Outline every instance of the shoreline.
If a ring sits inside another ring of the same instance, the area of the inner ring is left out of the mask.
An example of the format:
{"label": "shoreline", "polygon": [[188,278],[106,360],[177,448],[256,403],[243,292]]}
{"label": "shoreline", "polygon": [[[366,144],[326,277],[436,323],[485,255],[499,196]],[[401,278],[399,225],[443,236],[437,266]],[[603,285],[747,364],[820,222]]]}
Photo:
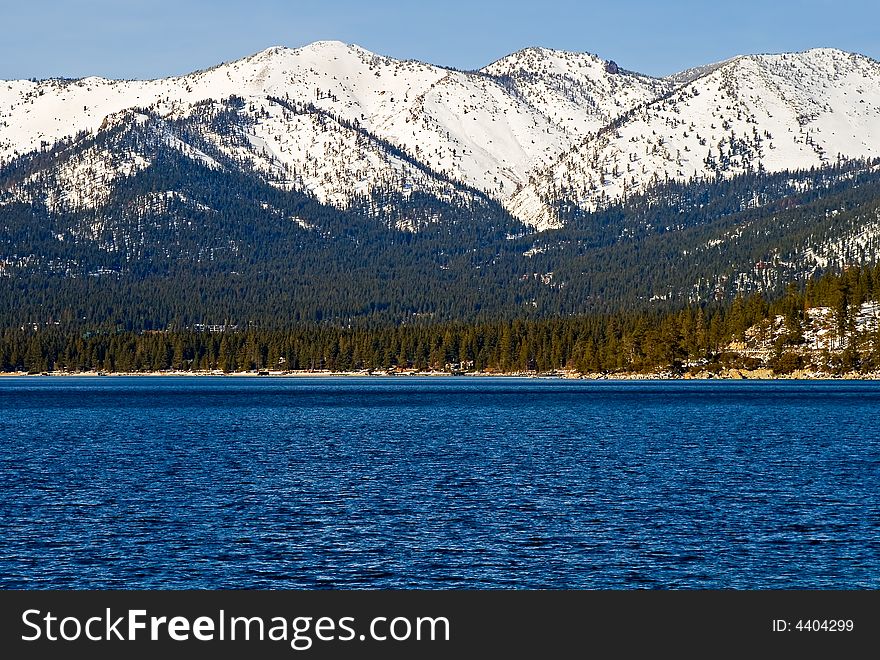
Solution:
{"label": "shoreline", "polygon": [[211,377],[244,378],[395,378],[427,377],[434,378],[492,378],[607,381],[660,381],[677,380],[686,381],[731,380],[808,380],[812,381],[851,380],[880,381],[880,372],[849,372],[838,374],[800,370],[787,374],[775,374],[769,369],[746,370],[740,369],[729,369],[716,374],[704,371],[695,373],[677,374],[669,371],[604,373],[554,372],[459,372],[410,370],[397,372],[380,370],[338,371],[320,370],[224,372],[215,370],[209,371],[154,371],[118,372],[80,371],[76,372],[58,371],[35,373],[21,371],[17,372],[0,372],[0,378],[29,377],[51,377],[55,378],[78,377]]}

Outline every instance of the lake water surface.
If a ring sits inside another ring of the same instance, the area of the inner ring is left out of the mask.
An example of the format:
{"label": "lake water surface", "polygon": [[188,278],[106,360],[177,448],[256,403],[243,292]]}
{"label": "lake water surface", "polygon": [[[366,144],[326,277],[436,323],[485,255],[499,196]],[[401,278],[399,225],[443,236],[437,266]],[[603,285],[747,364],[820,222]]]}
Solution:
{"label": "lake water surface", "polygon": [[616,588],[880,588],[880,382],[605,382],[488,378],[348,378],[29,377],[0,379],[0,574],[1,588]]}

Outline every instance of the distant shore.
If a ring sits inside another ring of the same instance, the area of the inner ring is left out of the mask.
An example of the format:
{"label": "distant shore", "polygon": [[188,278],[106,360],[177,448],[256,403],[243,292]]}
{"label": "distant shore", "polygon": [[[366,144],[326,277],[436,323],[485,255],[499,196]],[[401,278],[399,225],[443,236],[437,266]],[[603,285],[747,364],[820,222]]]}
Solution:
{"label": "distant shore", "polygon": [[561,371],[549,372],[496,372],[492,371],[464,372],[406,370],[402,371],[366,370],[346,371],[313,370],[224,372],[219,370],[205,371],[185,371],[179,370],[123,372],[83,371],[76,372],[58,371],[37,373],[29,372],[0,372],[1,377],[207,377],[300,378],[387,378],[432,377],[451,378],[462,377],[560,379],[571,380],[782,380],[880,380],[880,372],[850,372],[839,374],[802,370],[784,374],[776,374],[770,369],[728,369],[715,373],[706,371],[677,373],[669,371],[639,372],[585,373]]}

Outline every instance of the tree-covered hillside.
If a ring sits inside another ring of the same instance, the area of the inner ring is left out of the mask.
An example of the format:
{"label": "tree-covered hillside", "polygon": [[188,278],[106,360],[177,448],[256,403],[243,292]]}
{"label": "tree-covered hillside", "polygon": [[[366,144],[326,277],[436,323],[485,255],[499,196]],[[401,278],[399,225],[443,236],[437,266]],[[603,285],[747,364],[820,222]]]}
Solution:
{"label": "tree-covered hillside", "polygon": [[[657,311],[733,299],[737,294],[781,292],[788,283],[848,266],[874,264],[880,247],[880,170],[875,162],[847,161],[815,171],[749,174],[737,178],[665,184],[589,215],[568,207],[565,228],[533,233],[487,197],[464,189],[453,197],[387,188],[360,197],[343,211],[294,190],[284,190],[236,169],[211,167],[154,141],[148,121],[137,131],[106,132],[100,139],[121,141],[132,154],[147,154],[152,162],[102,199],[100,209],[69,207],[52,197],[44,162],[34,155],[0,170],[0,268],[0,327],[53,324],[118,327],[134,330],[180,328],[223,323],[279,328],[307,322],[346,326],[532,319],[622,311]],[[78,149],[100,148],[96,138]]]}
{"label": "tree-covered hillside", "polygon": [[215,370],[222,372],[312,370],[347,370],[485,372],[665,373],[669,375],[718,374],[732,370],[765,369],[778,375],[802,369],[827,374],[857,371],[876,373],[880,370],[880,268],[852,268],[809,281],[805,287],[789,286],[785,294],[771,301],[758,294],[711,306],[689,306],[676,311],[645,313],[624,312],[538,320],[518,320],[472,323],[457,322],[360,328],[314,323],[293,325],[287,328],[222,326],[138,332],[110,327],[79,331],[60,325],[6,329],[0,333],[0,371],[134,372],[171,370],[201,372]]}

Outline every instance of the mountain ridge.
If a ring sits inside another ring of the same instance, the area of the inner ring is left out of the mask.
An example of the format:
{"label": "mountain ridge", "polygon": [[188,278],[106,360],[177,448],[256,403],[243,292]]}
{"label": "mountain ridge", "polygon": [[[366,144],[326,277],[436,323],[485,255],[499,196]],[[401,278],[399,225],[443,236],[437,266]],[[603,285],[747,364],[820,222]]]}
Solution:
{"label": "mountain ridge", "polygon": [[60,80],[0,82],[0,310],[5,324],[108,321],[146,328],[273,319],[344,324],[361,321],[419,323],[427,319],[544,317],[621,309],[716,303],[743,293],[780,291],[789,282],[880,260],[880,63],[835,49],[739,57],[664,79],[641,76],[597,55],[527,48],[472,72],[389,58],[338,42],[319,42],[302,49],[276,47],[187,76],[150,81]]}
{"label": "mountain ridge", "polygon": [[[750,150],[749,162],[721,166],[722,174],[734,174],[756,165],[770,170],[797,169],[820,162],[824,153],[866,158],[880,153],[880,133],[867,120],[880,115],[880,96],[872,92],[880,78],[880,64],[864,56],[826,48],[776,55],[745,55],[659,79],[625,70],[597,55],[532,47],[504,56],[477,71],[466,72],[411,60],[395,60],[340,41],[320,41],[298,48],[273,46],[239,59],[185,75],[144,81],[115,81],[92,76],[76,80],[10,81],[0,82],[0,163],[84,131],[99,132],[107,117],[136,107],[149,108],[163,117],[183,117],[208,99],[220,102],[233,96],[248,99],[255,146],[251,150],[256,161],[269,159],[300,170],[318,158],[329,159],[318,143],[326,128],[287,125],[283,118],[253,119],[272,110],[266,99],[273,97],[315,107],[391,143],[449,179],[489,195],[526,224],[538,230],[561,225],[553,209],[560,199],[593,208],[669,178],[684,180],[708,175],[719,169],[689,156],[637,152],[653,146],[646,134],[652,132],[692,152],[699,144],[669,133],[669,95],[686,89],[695,94],[710,93],[754,116],[756,103],[735,97],[740,88],[785,103],[794,100],[801,110],[763,130],[786,130],[798,123],[821,125],[829,107],[843,117],[838,136],[818,131],[808,149],[788,149],[784,156],[759,150],[751,136],[732,133],[730,149]],[[316,181],[303,181],[304,191],[343,209],[356,190],[373,185],[369,176],[350,172],[343,157],[313,177],[340,179],[332,194]],[[713,126],[735,119],[679,96],[677,103],[685,109],[684,119],[711,149],[726,136]],[[850,118],[839,114],[842,97],[857,90],[868,100],[866,111]],[[603,142],[602,134],[612,130],[628,132],[632,144]],[[593,156],[589,167],[571,166],[587,149]],[[650,114],[612,127],[640,107]],[[805,73],[811,75],[809,89],[790,77]],[[726,158],[724,147],[699,158]],[[766,84],[758,91],[749,82],[758,77]],[[825,92],[842,75],[846,84]],[[294,134],[305,129],[310,135],[299,140]],[[787,66],[792,76],[776,73]]]}

